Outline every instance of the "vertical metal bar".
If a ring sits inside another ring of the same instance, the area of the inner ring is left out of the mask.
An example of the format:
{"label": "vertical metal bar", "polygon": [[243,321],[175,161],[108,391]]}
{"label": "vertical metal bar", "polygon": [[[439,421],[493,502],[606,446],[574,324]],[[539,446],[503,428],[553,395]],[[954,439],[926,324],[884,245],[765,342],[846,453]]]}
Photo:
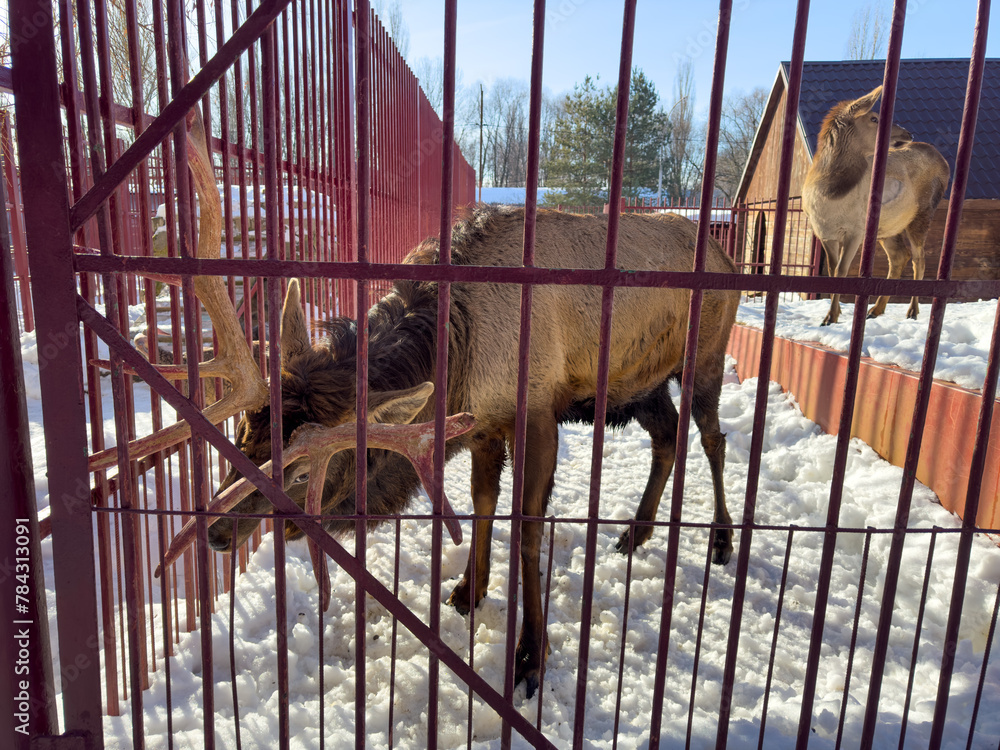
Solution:
{"label": "vertical metal bar", "polygon": [[[555,556],[549,552],[547,565],[545,589],[545,596],[543,604],[542,629],[543,636],[542,641],[542,653],[546,655],[548,647],[547,631],[550,600],[551,600],[551,588],[553,564]],[[543,716],[544,686],[546,660],[543,659],[540,669],[538,694],[537,701],[536,729],[540,730]],[[553,517],[549,522],[548,550],[554,550],[555,519]],[[625,608],[625,617],[627,620],[627,602]],[[623,644],[625,634],[623,629]]]}
{"label": "vertical metal bar", "polygon": [[[389,698],[387,735],[389,748],[393,747],[394,729],[393,719],[394,711],[396,663],[397,651],[398,619],[394,615],[391,632],[390,672],[389,685]],[[401,518],[397,516],[395,524],[395,537],[393,577],[393,595],[397,597],[399,593],[401,546]]]}
{"label": "vertical metal bar", "polygon": [[[129,0],[124,4],[128,34],[129,77],[131,98],[131,113],[134,133],[138,133],[144,126],[144,107],[138,45],[138,26],[135,0]],[[150,231],[149,171],[146,159],[140,162],[133,179],[138,204],[137,208],[140,220],[131,228],[138,241],[140,254],[150,256],[152,243]],[[153,636],[152,587],[150,583],[150,609],[148,621],[141,605],[137,607],[140,650],[143,661],[139,685],[143,690],[149,687],[149,670],[145,638],[146,629]],[[152,282],[146,281],[147,319],[152,317],[155,329],[155,300],[152,290]],[[151,389],[151,411],[159,418],[159,399]],[[140,573],[137,577],[139,598],[143,597],[141,567],[135,566]],[[132,520],[133,535],[139,538],[139,526],[137,517]],[[155,641],[151,641],[152,668],[155,672]],[[156,341],[153,337],[150,349],[150,356],[155,358]],[[128,437],[134,437],[134,411],[131,416],[131,429]],[[141,549],[141,542],[133,542],[137,556]],[[131,378],[124,380],[131,393]],[[130,190],[126,189],[126,199],[131,201]],[[148,540],[148,515],[145,536]],[[130,277],[131,284],[135,284],[135,277]],[[147,544],[147,567],[149,565]],[[147,572],[147,581],[152,579]]]}
{"label": "vertical metal bar", "polygon": [[15,166],[13,144],[9,113],[3,111],[0,115],[0,138],[2,138],[3,174],[6,181],[6,195],[5,204],[10,204],[10,230],[11,244],[14,254],[14,266],[11,270],[12,274],[16,273],[19,278],[19,287],[24,328],[25,333],[34,331],[34,319],[32,307],[30,281],[23,221],[23,202],[21,194],[20,179]]}
{"label": "vertical metal bar", "polygon": [[[379,262],[379,252],[381,239],[379,190],[381,173],[380,156],[380,119],[381,115],[379,91],[379,71],[377,63],[379,30],[375,12],[372,7],[369,12],[369,32],[370,36],[369,53],[369,66],[370,74],[369,89],[370,115],[370,132],[369,137],[371,181],[370,200],[371,243],[368,250],[368,262],[373,263]],[[373,286],[376,282],[368,280],[369,305],[372,304]]]}
{"label": "vertical metal bar", "polygon": [[[11,737],[17,750],[28,750],[31,736],[58,734],[58,728],[45,589],[28,422],[14,285],[14,267],[11,254],[11,240],[6,211],[0,210],[0,312],[4,318],[0,330],[0,366],[6,385],[0,392],[0,485],[6,489],[3,510],[6,555],[2,563],[6,574],[0,577],[0,599],[3,603],[3,620],[0,624],[0,640],[9,646],[10,656],[5,663],[7,673],[0,681],[0,703],[11,708],[0,713],[0,736]],[[3,168],[13,175],[11,151],[3,151]],[[4,180],[0,179],[0,207],[7,202]],[[10,136],[6,113],[3,118],[4,136]],[[23,287],[27,287],[27,277],[23,275]],[[15,204],[12,215],[20,209]]]}
{"label": "vertical metal bar", "polygon": [[[98,66],[98,77],[93,79],[93,66],[89,55],[84,56],[84,91],[93,143],[98,143],[97,126],[103,126],[104,154],[98,150],[91,152],[95,180],[100,180],[107,165],[114,163],[117,158],[116,126],[113,112],[115,105],[110,64],[111,58],[107,14],[107,0],[93,0],[95,9],[96,47]],[[102,253],[112,252],[117,255],[128,253],[127,233],[122,223],[122,209],[125,197],[123,187],[127,182],[127,175],[109,196],[107,203],[110,246],[102,245]],[[120,379],[112,369],[112,384],[122,381],[118,388],[119,395],[115,405],[116,430],[123,428],[128,440],[135,437],[132,377],[123,372]],[[105,287],[115,286],[118,295],[109,299],[110,317],[116,318],[120,330],[127,331],[129,324],[127,309],[129,299],[126,278],[119,275],[105,277]],[[125,532],[127,550],[122,551],[129,560],[128,565],[138,564],[136,547],[131,526]],[[133,475],[128,482],[130,486],[120,497],[131,509],[137,489]],[[139,590],[141,599],[141,578],[129,576],[128,590]],[[140,674],[145,672],[144,640],[139,638]],[[89,14],[90,1],[78,3],[78,12]],[[98,106],[98,81],[100,85],[100,102],[108,112],[108,117],[103,117]],[[81,41],[89,39],[90,29],[84,30],[81,22]],[[126,463],[118,468],[121,476],[129,475]],[[141,606],[137,613],[130,612],[129,618],[142,617]],[[94,46],[89,41],[83,45],[88,50],[93,50]],[[102,219],[98,218],[98,231],[100,236]],[[134,634],[130,633],[130,648]]]}
{"label": "vertical metal bar", "polygon": [[[451,287],[449,282],[438,282],[436,382],[435,403],[435,433],[432,541],[430,611],[430,626],[436,637],[440,632],[442,518],[444,505],[445,423],[447,408]],[[445,266],[451,263],[454,156],[454,125],[457,17],[457,0],[445,0],[444,40],[442,138],[442,165],[439,263]],[[428,749],[434,750],[437,746],[439,659],[433,652],[429,657]],[[512,585],[516,586],[516,577]]]}
{"label": "vertical metal bar", "polygon": [[[90,0],[82,0],[77,5],[81,44],[83,48],[82,69],[90,151],[90,168],[95,180],[101,179],[105,170],[105,150],[111,159],[115,149],[114,126],[109,117],[102,120],[98,96],[98,72],[108,109],[113,106],[109,71],[105,57],[109,57],[107,39],[106,9],[102,0],[96,2],[97,15],[92,21]],[[125,581],[122,585],[122,562],[116,558],[119,600],[124,592],[127,626],[121,625],[122,632],[127,632],[130,659],[126,665],[124,648],[121,655],[123,673],[128,672],[133,692],[132,711],[133,732],[138,735],[137,745],[143,747],[141,692],[142,676],[145,671],[144,639],[140,636],[141,600],[135,518],[126,512],[127,519],[120,519],[124,526],[124,545],[118,544],[118,515],[114,516],[116,543],[115,550],[124,556]],[[111,376],[119,478],[119,507],[127,511],[134,507],[134,467],[128,459],[127,441],[134,435],[133,414],[130,383],[123,370],[120,358],[113,354]],[[121,254],[121,233],[118,192],[114,190],[96,215],[101,255]],[[125,295],[124,283],[110,274],[103,274],[103,286],[107,293],[107,316],[122,330],[127,330],[127,310],[120,304]],[[95,71],[93,57],[95,46],[92,26],[96,26],[96,43],[100,71]],[[104,145],[102,150],[99,128],[104,124]],[[104,606],[109,607],[112,603],[105,601]],[[119,607],[120,621],[123,614]]]}
{"label": "vertical metal bar", "polygon": [[[262,134],[264,154],[264,187],[267,257],[279,259],[284,239],[280,213],[281,185],[279,170],[280,153],[278,143],[279,125],[276,29],[272,24],[261,37],[262,121]],[[278,733],[279,747],[285,750],[289,742],[287,607],[285,564],[284,521],[281,515],[276,515],[273,530],[275,553],[275,604],[278,674]],[[267,278],[268,308],[268,370],[270,378],[270,428],[272,475],[279,478],[283,475],[283,446],[280,359],[280,340],[281,278],[273,276]]]}
{"label": "vertical metal bar", "polygon": [[[813,619],[797,737],[797,750],[805,750],[811,734],[812,714],[832,571],[854,409],[868,295],[861,294],[856,296],[844,397],[839,426],[831,489]],[[867,220],[862,253],[860,275],[864,278],[871,277],[892,122],[907,0],[895,0],[883,86],[882,100],[867,209]]]}
{"label": "vertical metal bar", "polygon": [[931,531],[921,593],[919,603],[917,616],[914,627],[913,647],[911,652],[909,673],[904,703],[900,717],[900,723],[899,750],[903,750],[907,727],[909,710],[918,657],[923,619],[927,602],[927,594],[929,586],[935,546],[938,535],[938,527],[935,526]]}
{"label": "vertical metal bar", "polygon": [[[291,114],[286,114],[287,123],[286,140],[288,151],[289,172],[288,187],[290,217],[295,215],[292,202],[294,199],[298,209],[298,250],[296,255],[294,249],[292,259],[315,260],[312,254],[307,219],[307,190],[304,183],[308,176],[303,167],[303,140],[308,141],[308,131],[303,133],[302,115],[301,76],[299,65],[303,51],[299,48],[298,0],[294,0],[290,3],[291,13],[291,39],[293,67],[291,73],[294,83],[294,124],[296,136],[294,140],[294,168],[292,155]],[[306,298],[310,304],[309,315],[315,323],[316,305],[315,286],[314,279],[309,279],[306,285]],[[286,31],[285,43],[287,48],[289,43]],[[290,232],[294,244],[296,241],[294,233]],[[294,185],[292,179],[293,173],[295,177]]]}
{"label": "vertical metal bar", "polygon": [[[263,258],[261,242],[261,233],[264,229],[264,221],[261,203],[260,162],[260,152],[261,146],[259,130],[258,89],[258,74],[255,45],[251,45],[247,50],[248,56],[247,76],[249,93],[251,177],[254,219],[254,258]],[[257,328],[259,332],[265,330],[263,295],[262,286],[258,281],[254,287],[257,292],[255,300],[247,297],[246,316],[247,326],[252,318],[254,305],[256,304]],[[260,347],[260,361],[262,372],[266,372],[265,347]],[[246,0],[246,16],[250,17],[253,12],[253,0]]]}
{"label": "vertical metal bar", "polygon": [[929,747],[939,748],[942,740],[956,653],[972,548],[977,522],[986,457],[997,390],[997,381],[1000,374],[1000,302],[998,302],[994,324],[985,382],[983,387],[979,419],[970,466],[970,473],[958,550],[956,558],[954,579],[945,636],[942,646],[942,660]]}
{"label": "vertical metal bar", "polygon": [[[471,606],[469,612],[469,639],[468,643],[469,653],[469,663],[470,669],[475,669],[476,617],[476,606]],[[473,713],[474,703],[472,686],[468,686],[467,739],[466,744],[467,748],[471,748],[473,735]],[[471,525],[471,531],[470,550],[475,550],[478,540],[478,519],[474,519]],[[475,581],[477,570],[476,556],[472,553],[469,558],[470,568],[470,580]]]}
{"label": "vertical metal bar", "polygon": [[[286,212],[284,183],[285,177],[285,162],[283,158],[282,95],[281,78],[285,79],[287,85],[287,66],[283,69],[280,55],[284,45],[279,37],[277,19],[272,25],[274,46],[272,56],[272,62],[274,74],[273,88],[274,102],[274,160],[276,195],[277,224],[278,232],[277,236],[276,255],[269,252],[269,256],[284,261],[286,252],[285,233],[287,219]],[[278,301],[282,301],[285,285],[284,278],[278,277]],[[282,16],[287,16],[287,8],[283,11]]]}
{"label": "vertical metal bar", "polygon": [[[579,750],[583,747],[591,621],[599,509],[610,363],[610,352],[614,286],[608,285],[602,289],[602,306],[594,416],[594,441],[592,453],[588,515],[585,570],[583,583],[576,696],[575,701],[573,748]],[[636,6],[635,0],[626,0],[624,6],[616,110],[616,122],[613,146],[611,181],[609,188],[609,204],[618,205],[617,209],[609,210],[605,260],[605,269],[616,268],[618,238],[620,221],[620,198],[622,189],[628,119]]]}
{"label": "vertical metal bar", "polygon": [[[908,442],[891,544],[888,557],[872,661],[871,673],[861,741],[868,744],[872,741],[876,727],[879,700],[895,600],[912,495],[928,409],[931,387],[945,311],[946,298],[934,297],[922,365],[911,423],[913,427]],[[956,165],[938,271],[938,279],[950,279],[955,254],[957,237],[969,174],[985,66],[986,45],[991,1],[981,0],[979,5],[963,115],[956,158]]]}
{"label": "vertical metal bar", "polygon": [[18,148],[20,164],[49,164],[52,170],[24,170],[25,231],[34,251],[28,257],[32,277],[45,278],[49,299],[35,311],[38,340],[60,344],[38,373],[44,399],[43,415],[51,504],[53,567],[58,611],[58,631],[61,659],[74,660],[79,669],[76,680],[63,685],[63,730],[82,734],[87,749],[103,747],[101,712],[101,685],[93,536],[86,454],[87,440],[78,326],[75,309],[76,287],[72,264],[72,242],[60,119],[54,26],[51,6],[28,0],[11,0],[8,11],[11,28],[34,28],[38,33],[11,46],[16,118],[19,124]]}
{"label": "vertical metal bar", "polygon": [[[628,630],[628,617],[629,613],[634,550],[629,546],[627,553],[627,561],[625,581],[625,592],[623,604],[623,613],[621,627],[621,643],[619,652],[617,684],[614,720],[614,727],[612,733],[612,750],[617,750],[617,745],[621,713],[621,702],[622,698],[626,645]],[[550,553],[550,567],[552,556]]]}
{"label": "vertical metal bar", "polygon": [[836,750],[841,748],[847,709],[850,697],[850,685],[854,658],[856,650],[859,623],[864,597],[864,593],[873,527],[868,527],[865,535],[858,589],[846,670],[836,744]]}
{"label": "vertical metal bar", "polygon": [[[508,593],[506,659],[504,682],[504,698],[508,703],[513,700],[516,659],[514,635],[516,628],[518,572],[524,531],[523,510],[524,470],[527,436],[527,413],[533,286],[525,283],[521,289],[518,382],[514,442],[511,535],[508,581]],[[525,203],[522,263],[526,268],[534,265],[537,207],[542,77],[543,64],[545,4],[544,0],[535,0],[533,12],[532,56],[529,110],[528,166]],[[512,728],[506,720],[502,722],[501,747],[510,747]],[[526,577],[522,585],[526,592],[523,598],[522,608],[526,618],[527,610],[523,605],[527,602],[529,587],[539,585]],[[537,623],[529,623],[522,618],[522,631],[537,627]],[[444,145],[450,151],[451,141],[446,141]],[[545,661],[545,651],[543,647],[541,659]]]}
{"label": "vertical metal bar", "polygon": [[[116,655],[115,629],[113,617],[110,536],[110,521],[107,514],[101,512],[96,519],[98,542],[98,567],[101,586],[101,609],[104,637],[103,641],[105,657],[113,663]],[[87,188],[88,166],[84,156],[87,150],[84,146],[77,88],[73,86],[73,96],[66,97],[66,119],[73,190],[73,197],[78,199]],[[72,20],[74,15],[68,2],[60,0],[60,38],[64,80],[79,81],[80,74],[76,64],[77,54]],[[99,388],[86,387],[90,422],[91,448],[96,452],[105,448],[103,405]],[[109,715],[119,715],[118,673],[116,668],[105,673],[106,710]],[[107,507],[108,485],[105,471],[94,474],[93,504],[99,507]],[[97,337],[92,331],[84,328],[84,359],[88,362],[97,357]],[[81,292],[92,304],[95,299],[96,275],[85,274],[80,277]],[[87,384],[100,382],[100,374],[95,366],[85,368]],[[88,244],[88,236],[93,233],[82,227],[77,239],[83,244]],[[96,222],[92,220],[87,227],[91,230]]]}
{"label": "vertical metal bar", "polygon": [[396,146],[398,169],[395,179],[396,224],[399,235],[399,256],[400,260],[416,244],[410,234],[408,224],[409,215],[406,204],[405,182],[409,167],[407,146],[408,122],[406,110],[410,71],[398,50],[395,54],[396,60],[396,85],[394,93],[396,129]]}
{"label": "vertical metal bar", "polygon": [[[321,96],[325,89],[327,96],[327,106],[314,110],[313,121],[315,144],[313,154],[318,166],[325,172],[324,197],[319,225],[325,228],[327,245],[325,251],[329,260],[338,260],[346,255],[351,244],[346,233],[353,204],[348,198],[355,187],[351,170],[353,160],[342,157],[352,129],[342,124],[341,112],[350,105],[351,97],[343,88],[344,69],[349,66],[349,34],[345,31],[347,12],[345,2],[338,2],[326,18],[329,37],[335,40],[335,46],[328,58],[326,67],[319,66],[319,75],[324,85],[320,86]],[[324,294],[330,305],[330,315],[344,315],[344,279],[328,281]],[[315,4],[315,0],[310,0],[310,8]],[[316,49],[314,38],[311,46]],[[311,30],[311,36],[315,36],[315,30]]]}
{"label": "vertical metal bar", "polygon": [[[305,179],[307,217],[304,226],[308,228],[309,246],[317,259],[331,260],[324,256],[324,239],[331,233],[325,213],[332,194],[324,179],[324,171],[328,172],[325,162],[320,159],[319,143],[326,135],[325,129],[322,133],[318,127],[318,112],[323,109],[324,97],[328,95],[329,80],[324,75],[323,65],[319,66],[320,79],[316,78],[317,63],[316,58],[318,52],[316,42],[317,29],[330,28],[332,16],[337,13],[337,3],[320,3],[320,15],[315,14],[316,2],[301,0],[302,26],[301,30],[302,48],[308,54],[309,64],[302,64],[303,89],[306,93],[303,100],[304,139]],[[318,712],[319,750],[326,750],[325,695],[325,669],[320,669],[318,679]],[[327,288],[331,281],[315,279],[312,285],[314,304],[319,293],[319,314],[323,320],[326,316]],[[322,607],[317,607],[318,632],[323,634],[325,627],[325,613]],[[322,636],[318,642],[318,662],[325,665],[325,645]],[[337,42],[332,30],[328,30],[325,37],[336,50]],[[317,92],[319,103],[311,108],[309,92]],[[328,64],[334,60],[331,53]]]}
{"label": "vertical metal bar", "polygon": [[[202,697],[204,709],[204,740],[206,749],[214,749],[214,671],[208,551],[207,522],[205,516],[197,516],[198,589],[200,608],[200,634],[202,670]],[[189,258],[195,255],[191,182],[188,170],[187,127],[183,118],[174,129],[174,143],[177,165],[177,195],[181,257]],[[198,408],[202,408],[203,396],[198,375],[198,362],[200,355],[199,336],[201,324],[191,276],[183,276],[182,283],[185,347],[187,355],[189,394]],[[168,58],[172,91],[175,96],[188,77],[184,23],[184,10],[180,0],[171,0],[167,4]],[[191,485],[195,509],[202,510],[207,503],[206,461],[204,439],[194,432],[191,437]]]}
{"label": "vertical metal bar", "polygon": [[993,611],[982,657],[982,667],[980,671],[980,677],[973,709],[969,722],[969,732],[966,746],[966,750],[971,750],[975,733],[979,711],[984,690],[986,676],[995,635],[998,617],[1000,613],[1000,586],[998,586],[997,594],[994,600]]}
{"label": "vertical metal bar", "polygon": [[[677,524],[681,519],[688,439],[703,294],[702,290],[692,290],[691,294],[677,433],[671,509],[671,524],[668,534],[668,547],[661,616],[659,647],[654,681],[653,708],[651,720],[650,748],[659,747],[666,665],[671,625],[676,575],[680,528]],[[701,272],[704,268],[711,217],[711,196],[714,189],[714,178],[726,61],[732,8],[731,0],[721,0],[719,16],[705,161],[693,271]],[[720,711],[720,728],[723,723]]]}
{"label": "vertical metal bar", "polygon": [[787,533],[781,580],[779,586],[778,600],[776,605],[775,618],[767,674],[764,687],[758,742],[758,750],[763,750],[768,706],[780,628],[784,597],[786,592],[790,558],[795,530],[795,526],[789,526]]}
{"label": "vertical metal bar", "polygon": [[689,694],[689,701],[686,744],[684,749],[689,750],[691,741],[697,686],[697,681],[700,659],[708,592],[710,582],[712,561],[714,553],[714,539],[710,533],[707,545],[707,552],[704,565],[704,572],[702,582],[702,591],[694,653],[691,671],[691,686]]}
{"label": "vertical metal bar", "polygon": [[[337,111],[338,127],[334,144],[338,148],[337,155],[342,170],[341,191],[338,202],[337,217],[338,226],[343,226],[340,250],[342,260],[356,259],[360,214],[359,200],[361,195],[359,177],[360,160],[355,160],[355,153],[360,153],[361,144],[356,141],[355,131],[352,125],[355,121],[356,97],[350,95],[352,82],[359,80],[352,66],[356,64],[355,51],[350,46],[354,37],[351,33],[351,16],[348,3],[344,1],[339,14],[339,35],[342,53],[338,57],[338,80],[339,94],[336,98],[341,104]],[[341,284],[341,315],[356,308],[355,286],[343,280]]]}
{"label": "vertical metal bar", "polygon": [[[357,262],[368,263],[371,241],[371,53],[370,10],[368,0],[357,0],[355,7],[356,68],[355,86],[357,141]],[[356,463],[356,511],[358,515],[355,538],[355,556],[360,561],[366,561],[367,465],[367,436],[366,425],[368,393],[368,328],[366,319],[369,283],[366,278],[357,283],[357,360],[356,383],[357,440]],[[364,603],[365,593],[360,583],[356,581],[355,666],[355,744],[358,750],[363,750],[366,736],[366,649],[366,620]]]}
{"label": "vertical metal bar", "polygon": [[[285,225],[283,225],[280,237],[280,255],[282,259],[302,259],[296,235],[296,227],[301,235],[301,227],[297,224],[293,201],[295,188],[294,182],[295,166],[293,155],[292,125],[293,121],[292,96],[292,65],[290,47],[289,18],[291,14],[287,6],[280,16],[282,24],[281,44],[284,87],[284,157],[282,161],[282,150],[278,150],[278,181],[280,196],[279,207],[284,213],[284,221],[287,226],[288,238],[287,245],[285,239]],[[312,301],[307,287],[303,301]],[[281,279],[282,295],[287,285],[287,280]]]}
{"label": "vertical metal bar", "polygon": [[[726,661],[723,676],[723,684],[717,744],[721,748],[726,747],[732,706],[732,697],[746,589],[746,581],[751,552],[768,396],[779,294],[772,291],[767,293],[755,408],[754,425],[751,437],[750,457],[735,579]],[[800,0],[797,7],[782,135],[770,274],[780,275],[784,252],[784,238],[791,180],[790,175],[797,131],[798,109],[810,0]]]}
{"label": "vertical metal bar", "polygon": [[[230,591],[229,626],[230,631],[229,644],[229,651],[233,705],[233,716],[237,750],[241,750],[240,706],[238,696],[235,644],[235,626],[236,578],[237,556],[234,551],[230,556],[230,564],[229,569],[230,583],[229,587]],[[238,519],[234,517],[232,523],[232,534],[231,539],[237,539],[238,533]],[[322,666],[322,658],[319,662]],[[322,673],[323,669],[318,670]]]}
{"label": "vertical metal bar", "polygon": [[[223,203],[223,217],[225,252],[225,257],[232,260],[235,256],[231,165],[232,161],[233,141],[230,124],[228,74],[224,71],[219,80],[218,85],[220,149],[222,161]],[[215,4],[215,49],[221,48],[225,41],[224,1],[218,0]],[[233,569],[238,552],[234,548],[232,552],[233,561],[228,561],[229,555],[223,555],[221,567],[224,584],[230,580],[225,574],[227,567]],[[231,301],[235,306],[235,278],[229,275],[226,280],[228,293]],[[218,469],[220,479],[226,475],[226,460],[220,455],[218,461]],[[223,382],[218,377],[215,381],[216,394],[222,394]],[[214,351],[218,354],[218,337],[213,332]],[[235,597],[235,592],[232,587],[228,587],[231,599]],[[237,741],[239,742],[238,718],[237,720]],[[235,637],[230,630],[230,641]],[[238,59],[235,67],[241,66]],[[225,430],[228,435],[228,422]],[[233,18],[234,29],[236,24]],[[238,717],[238,706],[236,712]]]}
{"label": "vertical metal bar", "polygon": [[[173,636],[179,637],[179,621],[177,584],[178,573],[166,570],[161,583],[161,608],[164,631],[164,640],[168,747],[173,748],[172,690],[170,676],[170,660],[166,657],[172,654]],[[170,148],[168,139],[161,144],[160,162],[163,193],[167,254],[176,256],[175,206]],[[166,76],[167,72],[164,36],[163,3],[154,1],[152,8],[154,55],[156,72],[157,100],[160,111],[165,107],[168,99]],[[158,349],[158,334],[154,315],[149,350],[155,363]],[[161,560],[166,548],[166,530],[161,516],[158,523],[159,545]],[[165,507],[178,508],[178,503],[174,495],[174,484],[171,480],[168,484],[169,499],[165,499]],[[170,288],[171,321],[176,323],[176,288]],[[184,558],[185,578],[189,575],[191,555],[187,552]],[[168,457],[165,475],[173,477],[172,460]],[[180,325],[173,325],[173,336],[176,343]],[[169,600],[171,596],[170,583],[172,579],[173,585],[172,593],[174,608],[172,613]],[[169,518],[171,536],[174,529],[174,515]],[[186,452],[183,444],[178,451],[181,456]],[[174,351],[179,353],[180,347],[175,345]]]}
{"label": "vertical metal bar", "polygon": [[[292,4],[294,34],[293,38],[296,82],[296,129],[301,135],[296,141],[296,156],[299,172],[300,223],[303,239],[306,243],[308,257],[317,260],[324,260],[315,218],[319,211],[319,199],[318,172],[311,148],[315,132],[311,130],[310,97],[307,92],[316,90],[310,74],[310,66],[303,61],[300,71],[299,59],[306,54],[311,61],[315,53],[309,42],[307,23],[308,14],[305,1],[300,4],[298,0]],[[317,279],[308,279],[310,297],[314,306],[314,316],[325,319],[325,311],[319,291],[324,281]],[[308,94],[304,97],[302,91]]]}

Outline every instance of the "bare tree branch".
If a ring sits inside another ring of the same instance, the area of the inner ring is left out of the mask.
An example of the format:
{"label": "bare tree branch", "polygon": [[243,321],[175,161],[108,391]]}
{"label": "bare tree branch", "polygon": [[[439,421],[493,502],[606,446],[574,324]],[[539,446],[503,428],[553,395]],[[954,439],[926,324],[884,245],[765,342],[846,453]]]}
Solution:
{"label": "bare tree branch", "polygon": [[409,53],[410,33],[407,25],[404,19],[400,0],[374,0],[371,5],[376,14],[382,22],[403,58],[408,58]]}
{"label": "bare tree branch", "polygon": [[678,66],[674,87],[674,100],[668,112],[671,134],[668,158],[664,159],[664,188],[667,200],[675,202],[681,201],[687,196],[700,172],[700,165],[695,162],[697,151],[693,120],[694,110],[694,86],[693,67],[690,60],[686,60]]}
{"label": "bare tree branch", "polygon": [[718,157],[716,171],[716,187],[728,197],[733,198],[749,156],[755,134],[765,108],[769,94],[769,90],[759,87],[747,93],[743,93],[726,98],[723,109]]}
{"label": "bare tree branch", "polygon": [[845,49],[845,59],[852,60],[869,60],[884,57],[887,45],[888,31],[888,15],[882,3],[872,2],[855,12],[852,20],[851,29]]}

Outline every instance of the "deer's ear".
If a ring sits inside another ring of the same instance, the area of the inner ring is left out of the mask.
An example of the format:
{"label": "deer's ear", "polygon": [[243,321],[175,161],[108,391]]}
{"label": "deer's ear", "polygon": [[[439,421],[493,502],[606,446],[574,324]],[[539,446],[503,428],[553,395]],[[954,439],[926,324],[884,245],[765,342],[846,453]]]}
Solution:
{"label": "deer's ear", "polygon": [[281,352],[282,364],[286,363],[292,358],[309,350],[310,344],[304,312],[301,304],[299,283],[296,278],[289,281],[283,308],[281,328]]}
{"label": "deer's ear", "polygon": [[882,90],[882,86],[880,85],[866,95],[856,100],[851,106],[849,111],[852,116],[857,117],[865,115],[870,112],[881,96]]}
{"label": "deer's ear", "polygon": [[426,404],[434,390],[434,385],[429,382],[425,382],[413,388],[404,390],[375,393],[370,393],[369,400],[368,421],[377,423],[408,424],[413,420]]}

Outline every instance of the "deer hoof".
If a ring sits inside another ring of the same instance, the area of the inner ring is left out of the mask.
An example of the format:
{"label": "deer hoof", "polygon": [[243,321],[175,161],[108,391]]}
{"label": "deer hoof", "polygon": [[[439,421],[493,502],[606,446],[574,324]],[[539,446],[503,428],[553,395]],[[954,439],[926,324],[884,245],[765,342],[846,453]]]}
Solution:
{"label": "deer hoof", "polygon": [[882,311],[878,310],[877,307],[873,307],[867,314],[867,319],[874,319],[878,317],[882,314]]}
{"label": "deer hoof", "polygon": [[627,554],[636,550],[651,538],[653,531],[652,527],[644,526],[635,526],[627,529],[622,533],[619,540],[616,545],[616,550],[622,554]]}
{"label": "deer hoof", "polygon": [[713,564],[724,565],[728,563],[731,558],[733,550],[732,537],[732,531],[729,529],[724,529],[716,532],[714,539],[714,550],[712,560]]}
{"label": "deer hoof", "polygon": [[910,308],[907,313],[907,319],[918,320],[918,310]]}
{"label": "deer hoof", "polygon": [[531,699],[539,687],[541,671],[543,660],[539,653],[541,645],[534,643],[526,646],[523,636],[518,645],[516,657],[515,686],[524,680],[526,688],[526,698]]}
{"label": "deer hoof", "polygon": [[[457,611],[463,616],[468,615],[472,608],[471,602],[473,601],[471,587],[467,580],[464,578],[453,591],[447,600],[447,604],[454,606]],[[485,596],[485,593],[475,601],[476,607]]]}
{"label": "deer hoof", "polygon": [[823,327],[831,325],[837,323],[837,319],[831,315],[829,313],[823,320],[820,325]]}

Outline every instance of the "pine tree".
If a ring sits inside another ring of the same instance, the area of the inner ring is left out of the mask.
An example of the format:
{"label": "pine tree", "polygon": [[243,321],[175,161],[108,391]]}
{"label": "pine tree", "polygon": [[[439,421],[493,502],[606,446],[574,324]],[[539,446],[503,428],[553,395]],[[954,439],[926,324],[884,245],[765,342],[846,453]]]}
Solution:
{"label": "pine tree", "polygon": [[[659,104],[659,96],[654,84],[637,68],[632,74],[626,142],[623,189],[623,195],[634,199],[655,189],[659,175],[660,158],[666,154],[670,131],[669,120]],[[617,89],[613,93],[613,101],[617,101]]]}
{"label": "pine tree", "polygon": [[[589,205],[606,202],[610,183],[618,87],[598,87],[599,78],[587,76],[566,98],[554,124],[552,153],[547,168],[547,185],[564,189],[557,202],[568,204]],[[653,83],[637,68],[633,73],[630,91],[629,123],[626,140],[623,195],[632,199],[655,190],[658,176],[661,156],[669,153],[670,122],[659,104],[659,96]]]}
{"label": "pine tree", "polygon": [[598,78],[587,76],[582,83],[575,85],[572,93],[567,95],[561,112],[554,122],[554,140],[547,175],[548,186],[563,188],[563,195],[559,198],[560,202],[578,205],[591,205],[603,202],[606,194],[606,180],[611,159],[612,140],[608,134],[608,91],[597,87]]}

